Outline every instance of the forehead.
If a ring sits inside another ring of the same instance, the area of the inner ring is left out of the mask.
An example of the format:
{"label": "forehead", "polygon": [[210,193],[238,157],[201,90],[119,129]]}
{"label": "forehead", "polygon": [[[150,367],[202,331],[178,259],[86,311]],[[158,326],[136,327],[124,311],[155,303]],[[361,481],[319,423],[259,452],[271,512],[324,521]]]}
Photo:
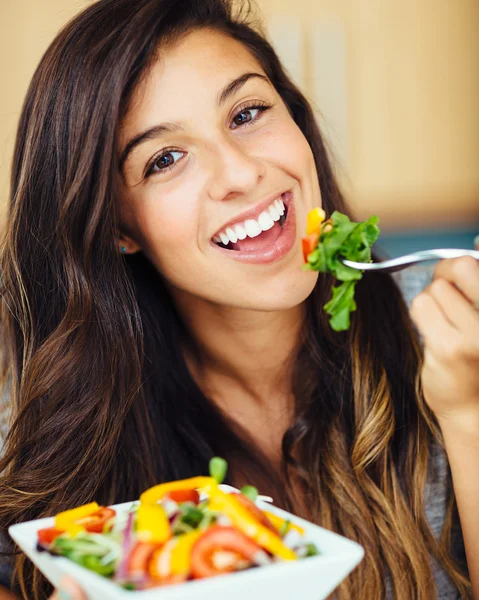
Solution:
{"label": "forehead", "polygon": [[163,49],[159,48],[158,57],[151,67],[147,75],[140,83],[133,94],[128,112],[122,126],[122,136],[154,125],[160,121],[179,121],[188,118],[195,106],[209,106],[216,101],[222,89],[232,80],[247,72],[253,71],[264,74],[260,64],[244,45],[224,33],[205,28],[188,33],[175,43]]}

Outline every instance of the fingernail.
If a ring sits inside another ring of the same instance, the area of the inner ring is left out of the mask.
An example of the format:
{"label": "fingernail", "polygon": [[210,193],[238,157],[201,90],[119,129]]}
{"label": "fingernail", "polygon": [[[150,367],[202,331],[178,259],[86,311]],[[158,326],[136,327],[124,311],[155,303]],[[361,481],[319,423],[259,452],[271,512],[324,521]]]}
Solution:
{"label": "fingernail", "polygon": [[474,239],[474,243],[475,247],[478,247],[479,245],[479,235],[477,235]]}
{"label": "fingernail", "polygon": [[71,593],[64,589],[59,589],[59,596],[61,600],[73,600],[73,597]]}

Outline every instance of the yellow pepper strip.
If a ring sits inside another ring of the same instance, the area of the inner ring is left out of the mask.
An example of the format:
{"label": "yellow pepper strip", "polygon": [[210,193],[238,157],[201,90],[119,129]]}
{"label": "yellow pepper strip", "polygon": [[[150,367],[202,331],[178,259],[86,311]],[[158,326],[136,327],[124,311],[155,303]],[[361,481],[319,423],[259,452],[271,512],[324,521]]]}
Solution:
{"label": "yellow pepper strip", "polygon": [[[268,511],[262,511],[268,518],[275,528],[280,532],[286,521],[275,514]],[[305,533],[305,530],[299,526],[291,522],[289,524],[289,529],[293,529],[302,535]]]}
{"label": "yellow pepper strip", "polygon": [[159,500],[160,500],[169,492],[177,490],[202,489],[208,488],[211,484],[216,484],[215,480],[210,477],[200,476],[183,480],[175,481],[154,486],[142,493],[140,497],[140,502],[146,504],[154,504]]}
{"label": "yellow pepper strip", "polygon": [[309,235],[315,233],[321,233],[321,224],[324,220],[326,215],[325,216],[325,211],[321,208],[317,207],[309,212],[307,218],[307,229],[306,233]]}
{"label": "yellow pepper strip", "polygon": [[72,535],[75,535],[80,532],[84,531],[84,527],[76,522],[87,517],[98,511],[100,507],[96,502],[93,502],[67,511],[59,513],[55,516],[55,528],[65,531]]}
{"label": "yellow pepper strip", "polygon": [[274,555],[286,560],[296,560],[296,555],[291,549],[284,545],[280,537],[258,522],[245,507],[244,507],[235,499],[234,494],[227,494],[223,492],[217,487],[211,487],[208,505],[211,510],[216,510],[225,514],[231,519],[236,527],[263,547]]}
{"label": "yellow pepper strip", "polygon": [[170,524],[167,516],[162,506],[158,504],[144,504],[140,503],[137,513],[137,530],[139,539],[144,542],[163,543],[167,541],[171,536]]}
{"label": "yellow pepper strip", "polygon": [[191,568],[191,554],[192,548],[196,541],[206,532],[203,530],[197,530],[192,532],[184,534],[178,537],[177,543],[173,549],[171,555],[171,574],[176,575],[189,575]]}

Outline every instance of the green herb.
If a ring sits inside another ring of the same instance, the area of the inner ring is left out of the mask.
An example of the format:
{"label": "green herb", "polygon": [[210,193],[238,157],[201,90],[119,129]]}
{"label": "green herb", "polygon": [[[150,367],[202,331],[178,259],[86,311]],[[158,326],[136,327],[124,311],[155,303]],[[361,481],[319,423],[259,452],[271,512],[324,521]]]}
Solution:
{"label": "green herb", "polygon": [[185,524],[189,526],[194,529],[198,527],[204,517],[204,512],[195,506],[187,506],[183,505],[181,508],[182,514],[180,520]]}
{"label": "green herb", "polygon": [[312,543],[308,543],[307,545],[306,543],[307,554],[306,552],[306,557],[315,556],[319,555],[320,553],[316,546]]}
{"label": "green herb", "polygon": [[290,520],[286,520],[283,524],[279,532],[281,537],[284,537],[288,531],[290,527],[291,523]]}
{"label": "green herb", "polygon": [[308,262],[304,269],[332,273],[341,284],[333,287],[331,300],[323,307],[330,316],[329,323],[334,331],[344,331],[350,328],[350,313],[357,309],[354,297],[355,287],[358,280],[362,278],[363,272],[343,265],[340,258],[360,262],[371,262],[371,247],[379,236],[378,217],[372,215],[368,220],[359,223],[351,222],[347,216],[336,211],[331,216],[331,228],[323,228],[316,249],[308,255]]}
{"label": "green herb", "polygon": [[240,490],[242,494],[249,498],[251,501],[255,502],[258,496],[258,490],[254,486],[246,485]]}
{"label": "green herb", "polygon": [[209,469],[211,477],[215,479],[219,485],[224,481],[227,471],[227,462],[223,458],[215,457],[210,460]]}

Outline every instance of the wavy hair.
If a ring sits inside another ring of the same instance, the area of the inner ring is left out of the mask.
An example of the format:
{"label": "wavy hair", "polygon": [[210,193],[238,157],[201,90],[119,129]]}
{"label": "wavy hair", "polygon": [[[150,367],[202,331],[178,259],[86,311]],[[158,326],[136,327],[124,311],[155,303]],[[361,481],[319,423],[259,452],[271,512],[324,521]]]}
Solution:
{"label": "wavy hair", "polygon": [[[220,454],[253,482],[267,482],[284,507],[299,510],[289,482],[303,491],[308,517],[365,545],[366,559],[339,588],[338,599],[383,599],[387,574],[396,598],[430,599],[433,584],[431,556],[443,566],[464,595],[469,585],[449,554],[446,540],[436,541],[426,520],[423,496],[436,426],[417,385],[422,355],[402,297],[391,277],[365,277],[358,287],[358,307],[350,332],[332,334],[322,309],[333,280],[321,276],[307,303],[306,318],[294,369],[295,417],[283,440],[282,470],[276,473],[254,443],[205,396],[192,379],[180,349],[189,338],[162,279],[142,254],[125,258],[118,254],[119,210],[116,201],[119,177],[117,148],[118,130],[134,89],[164,46],[198,27],[212,27],[241,42],[255,56],[313,149],[325,210],[348,212],[335,180],[314,115],[306,99],[287,76],[271,46],[251,16],[249,3],[238,7],[227,0],[99,0],[80,14],[61,31],[45,54],[31,82],[20,119],[13,164],[8,222],[0,259],[2,278],[1,332],[13,417],[0,466],[0,527],[3,531],[12,523],[41,517],[93,500],[108,504],[135,499],[145,488],[157,482],[204,472],[212,455]],[[16,555],[16,577],[25,598],[45,598],[51,587],[22,555]]]}

